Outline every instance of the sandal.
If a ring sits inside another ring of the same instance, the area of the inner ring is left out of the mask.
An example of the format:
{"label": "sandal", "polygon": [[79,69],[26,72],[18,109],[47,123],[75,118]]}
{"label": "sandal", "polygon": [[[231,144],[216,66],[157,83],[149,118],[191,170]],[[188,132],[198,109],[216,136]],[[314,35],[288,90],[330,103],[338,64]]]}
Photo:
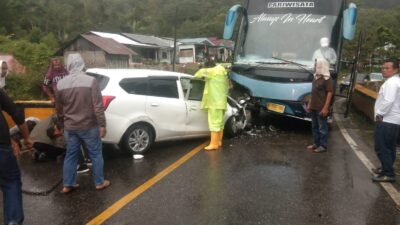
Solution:
{"label": "sandal", "polygon": [[73,186],[67,186],[63,187],[63,188],[60,192],[63,194],[68,194],[73,192],[79,188],[80,186],[81,185],[77,184]]}
{"label": "sandal", "polygon": [[315,144],[311,144],[313,145],[309,145],[305,148],[307,148],[307,150],[311,151],[317,148],[318,146]]}
{"label": "sandal", "polygon": [[108,180],[104,180],[103,184],[99,185],[96,186],[96,190],[101,190],[105,189],[111,185],[111,182]]}

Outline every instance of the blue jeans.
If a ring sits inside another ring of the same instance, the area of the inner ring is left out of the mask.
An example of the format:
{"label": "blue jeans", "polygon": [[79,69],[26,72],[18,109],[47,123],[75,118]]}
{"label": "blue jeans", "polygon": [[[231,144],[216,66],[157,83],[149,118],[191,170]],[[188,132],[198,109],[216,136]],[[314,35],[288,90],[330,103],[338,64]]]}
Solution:
{"label": "blue jeans", "polygon": [[396,145],[399,129],[399,125],[383,122],[377,122],[375,126],[374,136],[375,146],[375,150],[379,160],[380,160],[382,167],[382,174],[388,176],[395,176],[395,173],[393,167],[396,157]]}
{"label": "blue jeans", "polygon": [[63,170],[63,179],[64,187],[71,187],[76,185],[76,182],[78,154],[81,154],[80,151],[81,146],[86,146],[89,156],[92,161],[92,172],[93,180],[96,186],[104,183],[103,167],[104,163],[102,153],[102,144],[99,131],[99,127],[95,127],[87,130],[65,130],[64,134],[67,144],[66,157],[65,155]]}
{"label": "blue jeans", "polygon": [[0,144],[0,184],[3,195],[4,221],[6,225],[10,223],[15,224],[22,224],[24,217],[22,202],[22,196],[21,185],[22,187],[20,171],[15,157],[12,150],[11,146],[6,144]]}
{"label": "blue jeans", "polygon": [[327,148],[328,133],[328,126],[327,117],[322,117],[320,114],[321,111],[317,110],[313,110],[311,111],[312,125],[312,131],[314,143],[317,147],[321,146],[325,148]]}

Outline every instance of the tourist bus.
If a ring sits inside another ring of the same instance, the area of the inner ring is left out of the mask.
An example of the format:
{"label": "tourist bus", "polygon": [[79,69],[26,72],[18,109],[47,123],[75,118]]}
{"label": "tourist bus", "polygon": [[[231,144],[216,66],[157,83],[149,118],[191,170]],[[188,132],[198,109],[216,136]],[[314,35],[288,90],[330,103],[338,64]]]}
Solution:
{"label": "tourist bus", "polygon": [[310,98],[315,58],[322,55],[316,56],[319,49],[326,49],[324,54],[328,51],[337,58],[328,57],[331,66],[330,73],[336,87],[336,77],[339,73],[342,47],[344,39],[350,40],[354,38],[357,10],[354,3],[347,4],[345,0],[284,1],[280,0],[247,0],[244,5],[235,5],[229,10],[225,20],[224,39],[233,39],[235,43],[232,66],[230,72],[229,77],[233,85],[233,91],[241,97],[248,96],[254,100],[259,107],[270,112],[306,120],[310,120],[309,114],[305,111],[306,103]]}

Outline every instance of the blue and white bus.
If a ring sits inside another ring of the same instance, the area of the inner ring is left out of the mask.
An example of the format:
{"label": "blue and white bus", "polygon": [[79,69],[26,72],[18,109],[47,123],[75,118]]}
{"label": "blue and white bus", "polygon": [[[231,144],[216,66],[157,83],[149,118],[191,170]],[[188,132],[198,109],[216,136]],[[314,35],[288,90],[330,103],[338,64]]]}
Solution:
{"label": "blue and white bus", "polygon": [[342,46],[344,39],[353,39],[355,31],[355,24],[357,13],[355,4],[350,3],[348,7],[345,0],[313,0],[309,1],[287,0],[247,0],[244,6],[236,5],[231,8],[226,17],[224,32],[224,39],[233,39],[235,43],[233,62],[229,76],[234,86],[234,89],[244,95],[248,95],[258,102],[259,106],[271,112],[306,120],[311,120],[305,110],[305,104],[310,98],[314,64],[316,55],[324,55],[331,64],[331,73],[335,84],[339,71]]}

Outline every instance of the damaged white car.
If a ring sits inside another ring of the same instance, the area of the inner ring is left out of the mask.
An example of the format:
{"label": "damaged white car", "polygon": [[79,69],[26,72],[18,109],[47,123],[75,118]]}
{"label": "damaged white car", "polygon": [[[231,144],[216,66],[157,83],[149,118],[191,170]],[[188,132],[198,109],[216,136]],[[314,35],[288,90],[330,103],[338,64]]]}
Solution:
{"label": "damaged white car", "polygon": [[[121,148],[133,154],[141,154],[148,150],[154,142],[208,136],[209,134],[207,118],[207,111],[200,109],[204,86],[204,81],[194,79],[191,75],[167,71],[136,69],[88,69],[85,73],[96,78],[102,92],[107,125],[107,134],[103,139],[103,143],[119,144]],[[228,136],[236,136],[247,124],[245,109],[233,99],[228,96],[228,105],[225,117],[225,126],[224,133]]]}

